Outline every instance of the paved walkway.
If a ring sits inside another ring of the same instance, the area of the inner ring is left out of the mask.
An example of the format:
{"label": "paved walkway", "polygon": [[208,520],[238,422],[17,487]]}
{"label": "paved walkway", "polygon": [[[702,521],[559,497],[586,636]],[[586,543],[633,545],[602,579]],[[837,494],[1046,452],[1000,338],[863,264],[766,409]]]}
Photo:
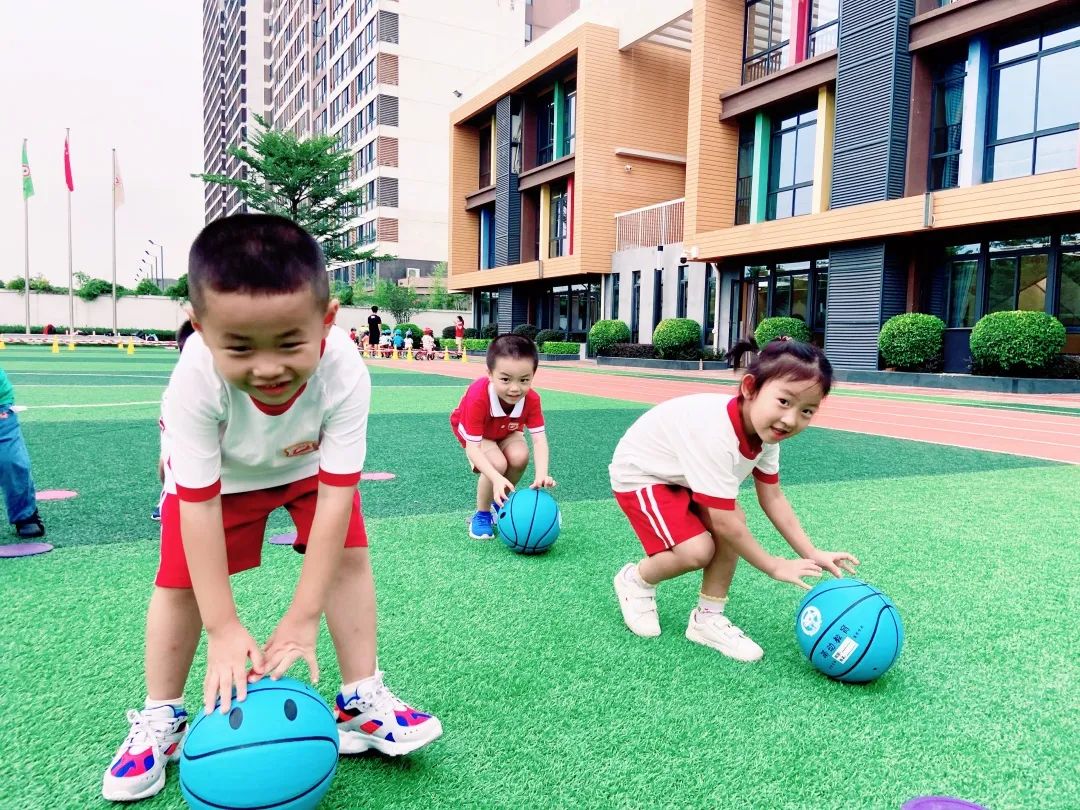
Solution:
{"label": "paved walkway", "polygon": [[[1018,395],[944,391],[936,389],[864,385],[842,383],[835,390],[858,392],[860,396],[830,396],[813,422],[818,427],[1019,455],[1080,465],[1080,416],[1009,409],[1008,404],[1080,407],[1080,395]],[[657,370],[664,378],[637,375],[638,369],[599,367],[584,363],[543,363],[538,379],[538,388],[652,404],[677,396],[701,392],[718,393],[718,380],[734,380],[732,372],[672,372]],[[406,362],[379,359],[368,362],[404,370],[473,379],[485,372],[479,360],[463,363],[458,361]],[[993,408],[951,402],[888,399],[888,395],[900,392],[940,400],[944,398],[985,401],[1006,405]],[[613,370],[621,373],[600,373]],[[644,375],[651,370],[639,370]]]}

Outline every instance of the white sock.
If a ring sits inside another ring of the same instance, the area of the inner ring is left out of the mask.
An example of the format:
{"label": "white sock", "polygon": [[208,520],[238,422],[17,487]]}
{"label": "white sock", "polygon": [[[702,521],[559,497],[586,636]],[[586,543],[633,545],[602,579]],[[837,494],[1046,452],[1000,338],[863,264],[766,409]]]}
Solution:
{"label": "white sock", "polygon": [[706,613],[717,614],[723,614],[728,601],[727,597],[722,598],[712,597],[699,593],[698,610]]}
{"label": "white sock", "polygon": [[341,694],[346,695],[357,694],[362,696],[370,691],[374,685],[378,676],[377,674],[369,677],[352,682],[348,684],[342,684],[341,689]]}
{"label": "white sock", "polygon": [[648,583],[642,578],[636,564],[626,570],[625,579],[629,582],[648,589],[655,589],[656,586]]}
{"label": "white sock", "polygon": [[147,697],[144,704],[144,710],[152,710],[166,706],[171,706],[182,710],[184,701],[182,697],[164,700],[155,700]]}

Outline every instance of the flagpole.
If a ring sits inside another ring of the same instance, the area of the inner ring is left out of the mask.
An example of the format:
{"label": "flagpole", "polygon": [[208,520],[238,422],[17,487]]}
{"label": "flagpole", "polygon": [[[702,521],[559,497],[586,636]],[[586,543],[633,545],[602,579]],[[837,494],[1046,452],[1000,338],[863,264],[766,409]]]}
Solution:
{"label": "flagpole", "polygon": [[112,317],[113,335],[118,334],[117,313],[116,280],[116,215],[117,203],[116,180],[117,176],[116,149],[112,148],[112,168],[113,172],[112,189],[113,204],[112,207]]}
{"label": "flagpole", "polygon": [[30,277],[29,268],[29,238],[28,215],[28,198],[24,193],[24,214],[25,246],[24,253],[25,257],[24,280],[25,282],[23,292],[25,307],[25,334],[29,336],[31,332],[30,323],[30,285],[29,281]]}
{"label": "flagpole", "polygon": [[[69,304],[69,317],[68,332],[70,336],[74,334],[73,274],[72,235],[71,198],[72,190],[69,184],[67,198],[67,223],[69,278],[68,290]],[[68,141],[70,134],[70,129],[68,127],[65,142],[65,157],[66,161],[70,166],[68,154]]]}

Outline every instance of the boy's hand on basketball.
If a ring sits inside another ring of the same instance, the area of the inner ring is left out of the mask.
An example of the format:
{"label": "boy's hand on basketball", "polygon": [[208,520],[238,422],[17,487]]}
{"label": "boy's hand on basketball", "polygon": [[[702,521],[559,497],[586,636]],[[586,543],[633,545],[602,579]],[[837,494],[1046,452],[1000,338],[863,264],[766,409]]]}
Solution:
{"label": "boy's hand on basketball", "polygon": [[776,557],[769,573],[771,577],[778,581],[790,583],[809,591],[812,587],[803,581],[803,577],[819,577],[822,573],[822,567],[816,561],[809,559],[790,559]]}
{"label": "boy's hand on basketball", "polygon": [[556,484],[555,480],[549,476],[544,476],[542,477],[537,477],[532,484],[530,488],[535,489],[555,488]]}
{"label": "boy's hand on basketball", "polygon": [[832,552],[820,550],[816,550],[811,553],[809,558],[837,578],[843,578],[843,570],[851,574],[856,574],[855,568],[859,563],[858,559],[846,552]]}
{"label": "boy's hand on basketball", "polygon": [[514,484],[505,477],[501,476],[492,482],[493,488],[493,499],[497,505],[502,506],[505,501],[513,492],[515,488]]}
{"label": "boy's hand on basketball", "polygon": [[319,669],[315,652],[315,648],[320,619],[319,613],[313,616],[303,616],[287,611],[268,641],[264,650],[265,667],[251,673],[255,681],[263,674],[267,674],[274,680],[283,677],[295,662],[302,659],[307,663],[312,684],[317,684],[319,680]]}
{"label": "boy's hand on basketball", "polygon": [[231,707],[233,689],[235,685],[237,702],[242,702],[247,696],[247,662],[250,657],[254,671],[263,667],[263,656],[258,644],[238,619],[208,632],[208,649],[207,672],[204,682],[204,707],[207,714],[212,713],[216,696],[220,696],[220,711],[226,715]]}

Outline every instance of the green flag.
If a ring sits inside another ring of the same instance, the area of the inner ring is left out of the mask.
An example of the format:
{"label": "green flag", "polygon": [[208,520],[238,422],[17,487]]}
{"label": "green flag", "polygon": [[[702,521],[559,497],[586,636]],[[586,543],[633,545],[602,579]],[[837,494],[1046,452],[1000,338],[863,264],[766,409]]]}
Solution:
{"label": "green flag", "polygon": [[30,169],[28,161],[27,146],[27,142],[24,138],[22,153],[22,163],[23,195],[25,200],[34,195],[34,188]]}

